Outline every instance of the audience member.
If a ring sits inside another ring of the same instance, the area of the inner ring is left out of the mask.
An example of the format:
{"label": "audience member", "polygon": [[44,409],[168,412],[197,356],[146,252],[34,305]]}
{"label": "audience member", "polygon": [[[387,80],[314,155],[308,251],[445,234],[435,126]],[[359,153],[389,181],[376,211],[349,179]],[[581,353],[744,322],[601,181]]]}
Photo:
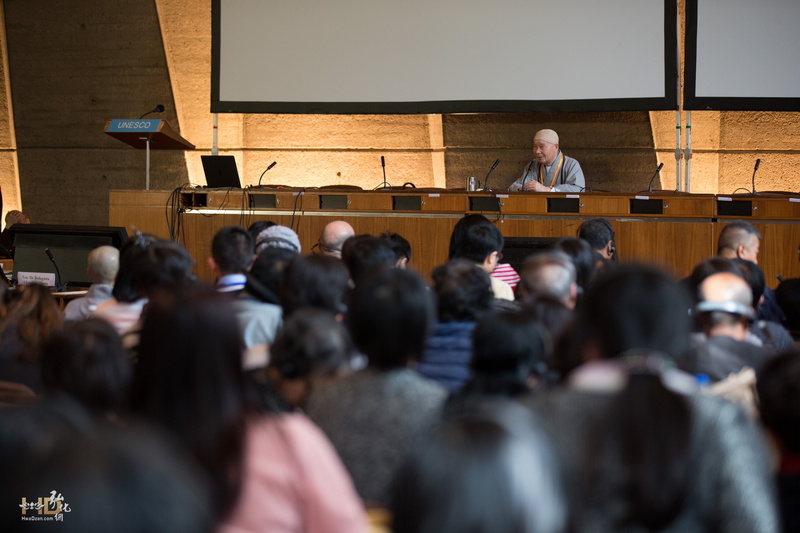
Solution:
{"label": "audience member", "polygon": [[49,288],[39,285],[20,285],[12,292],[6,317],[0,323],[0,381],[8,381],[25,385],[38,394],[43,392],[41,375],[42,343],[51,335],[63,327],[63,315]]}
{"label": "audience member", "polygon": [[589,219],[583,222],[579,228],[578,237],[588,242],[592,250],[600,254],[604,259],[618,261],[616,250],[615,233],[612,225],[604,218],[597,217]]}
{"label": "audience member", "polygon": [[380,236],[388,243],[394,252],[396,260],[395,267],[406,269],[413,253],[409,241],[400,235],[389,231],[387,231]]}
{"label": "audience member", "polygon": [[215,287],[219,292],[237,294],[245,289],[246,273],[249,269],[254,259],[254,245],[251,235],[244,228],[234,225],[229,225],[220,229],[213,237],[211,247],[212,256],[208,260],[208,265],[216,280]]}
{"label": "audience member", "polygon": [[115,329],[108,322],[95,318],[67,324],[62,331],[54,333],[43,345],[42,370],[43,383],[48,394],[66,394],[78,401],[93,415],[110,417],[117,416],[126,409],[128,389],[132,370],[130,359],[124,351],[121,339]]}
{"label": "audience member", "polygon": [[288,265],[298,254],[293,251],[285,249],[268,247],[258,254],[248,274],[245,290],[249,295],[263,302],[279,305],[279,287],[285,270]]}
{"label": "audience member", "polygon": [[302,253],[302,247],[297,233],[289,227],[278,225],[273,225],[261,231],[255,241],[255,252],[260,253],[266,248],[280,248],[289,250],[298,254]]}
{"label": "audience member", "polygon": [[112,297],[113,287],[119,267],[120,250],[115,247],[111,246],[99,246],[90,252],[88,256],[87,273],[92,283],[84,297],[74,299],[68,303],[64,309],[64,321],[73,321],[82,320],[90,317],[99,305]]}
{"label": "audience member", "polygon": [[355,235],[354,230],[350,224],[342,220],[337,220],[327,224],[323,229],[318,240],[317,246],[321,255],[326,255],[338,258],[341,258],[342,247],[344,242]]}
{"label": "audience member", "polygon": [[527,258],[524,263],[518,288],[518,298],[525,306],[525,302],[540,296],[546,296],[551,297],[561,302],[569,309],[575,309],[578,296],[578,288],[575,265],[567,254],[557,250],[536,253]]}
{"label": "audience member", "polygon": [[786,326],[791,335],[796,341],[800,340],[800,278],[791,278],[784,280],[780,283],[775,291],[776,301],[783,311],[786,318]]}
{"label": "audience member", "polygon": [[782,523],[783,533],[795,533],[800,531],[800,508],[797,504],[800,500],[800,354],[795,350],[784,352],[764,365],[758,374],[757,388],[760,405],[761,420],[778,459],[778,464],[776,476]]}
{"label": "audience member", "polygon": [[493,294],[496,299],[514,300],[514,294],[509,284],[497,278],[491,276],[502,257],[502,251],[504,243],[503,235],[497,227],[492,224],[479,223],[469,225],[457,235],[455,230],[451,238],[451,259],[466,259],[476,264],[485,270],[490,276]]}
{"label": "audience member", "polygon": [[582,360],[572,351],[567,349],[574,319],[574,310],[568,308],[560,301],[552,297],[540,296],[525,302],[523,310],[528,319],[539,324],[547,335],[548,343],[546,355],[546,360],[549,370],[547,377],[547,382],[558,382],[565,378],[573,370],[581,364]]}
{"label": "audience member", "polygon": [[362,499],[371,507],[384,507],[388,504],[391,481],[416,437],[436,423],[447,392],[443,387],[424,378],[409,368],[409,364],[419,359],[434,319],[433,303],[427,287],[417,275],[408,270],[389,268],[375,272],[356,285],[352,296],[348,319],[354,342],[369,361],[367,368],[314,390],[308,402],[307,413],[330,438],[348,470]]}
{"label": "audience member", "polygon": [[140,354],[132,385],[131,406],[134,413],[175,436],[210,477],[214,515],[221,523],[221,532],[265,530],[272,531],[348,532],[363,531],[364,517],[362,507],[346,473],[330,444],[313,424],[302,415],[262,412],[252,405],[241,368],[242,346],[237,324],[227,299],[210,291],[187,290],[154,296],[148,306],[141,333]]}
{"label": "audience member", "polygon": [[275,222],[264,220],[258,220],[253,222],[248,226],[247,230],[251,237],[254,244],[254,246],[259,234],[264,230],[270,227],[277,225]]}
{"label": "audience member", "polygon": [[355,349],[347,329],[332,313],[320,309],[306,308],[297,311],[284,325],[271,350],[272,356],[268,372],[276,387],[278,392],[292,408],[303,409],[312,390],[330,380],[337,379],[352,372]]}
{"label": "audience member", "polygon": [[346,240],[342,247],[341,258],[347,268],[352,283],[357,284],[361,278],[367,275],[373,270],[385,267],[394,267],[396,263],[395,253],[387,241],[378,237],[364,234],[355,236]]}
{"label": "audience member", "polygon": [[470,261],[462,259],[455,259],[435,268],[433,272],[434,292],[436,297],[438,322],[432,335],[427,339],[423,353],[417,368],[422,375],[441,384],[451,392],[459,390],[470,379],[470,362],[472,358],[472,334],[477,320],[491,310],[493,295],[488,274]]}
{"label": "audience member", "polygon": [[279,296],[285,321],[297,311],[304,308],[315,308],[328,311],[342,319],[346,313],[349,290],[347,272],[343,262],[330,256],[306,255],[296,257],[287,265],[279,289]]}
{"label": "audience member", "polygon": [[14,243],[10,228],[16,224],[30,224],[30,219],[19,210],[11,210],[6,213],[5,220],[5,226],[0,236],[0,251],[2,251],[2,257],[6,257],[13,258],[13,253]]}
{"label": "audience member", "polygon": [[[460,245],[468,228],[474,225],[485,224],[493,225],[491,221],[483,215],[474,213],[466,215],[456,223],[451,234],[449,245],[448,259],[454,259],[456,251]],[[508,284],[513,293],[520,279],[519,275],[509,263],[498,262],[494,269],[490,274],[491,278],[496,278]]]}
{"label": "audience member", "polygon": [[576,302],[579,302],[582,294],[587,290],[594,278],[596,269],[596,260],[590,245],[583,239],[572,237],[563,237],[555,244],[554,249],[563,252],[571,259],[576,271],[576,281],[578,289],[578,296]]}
{"label": "audience member", "polygon": [[556,456],[539,425],[525,409],[512,403],[498,401],[467,413],[457,419],[446,421],[425,437],[415,446],[396,479],[391,505],[393,533],[498,533],[502,532],[563,533],[569,531],[567,501]]}
{"label": "audience member", "polygon": [[684,532],[689,531],[774,532],[778,527],[767,459],[761,438],[752,423],[737,406],[724,400],[690,392],[695,388],[692,378],[672,369],[672,359],[687,348],[689,330],[688,301],[670,278],[658,272],[634,267],[621,267],[595,281],[578,312],[572,346],[586,361],[568,378],[568,386],[535,396],[530,404],[545,421],[565,461],[568,484],[574,498],[573,516],[576,532],[595,531],[631,532],[636,531]]}

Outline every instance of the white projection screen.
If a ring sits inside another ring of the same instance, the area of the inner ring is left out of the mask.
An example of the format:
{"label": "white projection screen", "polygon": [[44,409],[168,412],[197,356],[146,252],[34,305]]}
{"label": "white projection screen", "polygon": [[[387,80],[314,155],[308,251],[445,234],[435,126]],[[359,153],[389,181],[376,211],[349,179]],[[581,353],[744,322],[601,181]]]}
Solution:
{"label": "white projection screen", "polygon": [[279,113],[428,113],[605,111],[675,109],[677,100],[677,0],[499,0],[489,1],[465,0],[212,0],[212,112]]}
{"label": "white projection screen", "polygon": [[792,111],[800,111],[800,0],[687,0],[686,75],[684,108],[689,109]]}

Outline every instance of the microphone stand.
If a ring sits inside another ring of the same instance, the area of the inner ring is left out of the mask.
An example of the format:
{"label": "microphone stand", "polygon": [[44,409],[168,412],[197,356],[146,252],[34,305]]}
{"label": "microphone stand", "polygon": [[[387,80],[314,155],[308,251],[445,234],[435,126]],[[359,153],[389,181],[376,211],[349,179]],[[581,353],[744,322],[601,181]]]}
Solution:
{"label": "microphone stand", "polygon": [[761,161],[759,157],[756,161],[753,172],[751,180],[752,191],[752,195],[757,195],[755,184],[755,177],[756,173],[759,168]]}
{"label": "microphone stand", "polygon": [[56,292],[66,292],[66,286],[62,284],[60,271],[54,256],[49,248],[45,248],[45,251],[48,257],[53,264],[55,268],[57,277],[57,285],[55,288]]}
{"label": "microphone stand", "polygon": [[488,181],[489,177],[494,170],[498,165],[501,159],[497,159],[494,163],[484,179],[484,184],[483,191],[491,191],[488,187]]}
{"label": "microphone stand", "polygon": [[391,186],[388,184],[386,176],[385,164],[385,160],[384,156],[381,156],[381,161],[383,173],[383,182],[380,187],[380,189],[387,190],[391,189]]}
{"label": "microphone stand", "polygon": [[263,177],[267,171],[274,167],[277,163],[278,162],[274,161],[264,170],[259,178],[257,187],[261,188],[261,182]]}
{"label": "microphone stand", "polygon": [[664,165],[663,161],[662,163],[660,163],[651,179],[649,183],[648,189],[647,193],[651,193],[653,192],[652,187],[654,179],[658,176],[661,170]]}

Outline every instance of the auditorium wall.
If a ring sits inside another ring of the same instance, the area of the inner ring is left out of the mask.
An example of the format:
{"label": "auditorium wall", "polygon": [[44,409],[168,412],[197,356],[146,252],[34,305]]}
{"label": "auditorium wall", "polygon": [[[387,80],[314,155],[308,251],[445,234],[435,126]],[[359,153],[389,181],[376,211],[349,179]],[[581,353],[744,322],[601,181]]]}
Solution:
{"label": "auditorium wall", "polygon": [[[134,118],[162,103],[167,108],[162,117],[199,149],[185,153],[153,151],[151,167],[151,189],[171,189],[188,183],[204,184],[199,155],[210,153],[214,123],[210,111],[210,0],[119,0],[112,3],[92,0],[5,2],[3,70],[11,82],[0,87],[0,177],[6,209],[21,207],[38,223],[106,224],[109,189],[144,189],[145,154],[103,134],[103,126],[109,118]],[[385,157],[387,181],[394,187],[410,181],[419,187],[462,187],[467,176],[482,180],[496,158],[502,160],[489,181],[492,188],[513,182],[531,156],[531,136],[542,126],[558,130],[564,152],[582,162],[590,189],[618,192],[642,191],[659,162],[664,162],[660,188],[675,190],[675,111],[614,113],[471,115],[257,115],[225,114],[218,117],[219,150],[236,156],[244,184],[254,184],[272,160],[279,163],[263,177],[263,183],[302,186],[353,184],[372,189],[382,183],[381,155]],[[741,187],[749,188],[754,159],[761,158],[757,189],[800,191],[795,174],[800,160],[800,113],[710,112],[692,112],[692,192],[728,194]],[[556,52],[550,57],[519,56],[520,68],[546,68],[559,59]]]}

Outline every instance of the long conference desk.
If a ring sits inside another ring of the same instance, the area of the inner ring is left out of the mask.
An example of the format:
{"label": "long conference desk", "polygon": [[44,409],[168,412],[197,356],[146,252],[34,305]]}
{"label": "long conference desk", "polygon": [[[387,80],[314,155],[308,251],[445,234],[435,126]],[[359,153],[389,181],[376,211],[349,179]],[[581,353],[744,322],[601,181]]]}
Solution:
{"label": "long conference desk", "polygon": [[776,276],[800,277],[800,193],[766,193],[732,196],[658,192],[646,194],[591,193],[469,192],[462,190],[408,188],[374,191],[343,187],[303,188],[278,188],[222,189],[185,188],[171,191],[111,190],[109,198],[109,225],[126,227],[166,238],[174,236],[190,251],[197,263],[198,277],[211,278],[207,262],[214,233],[227,224],[247,225],[259,219],[293,227],[299,236],[305,253],[311,250],[325,224],[339,219],[348,221],[357,232],[377,235],[388,230],[402,235],[411,242],[413,253],[410,265],[428,277],[435,265],[446,261],[450,234],[455,223],[466,213],[481,213],[494,222],[507,239],[508,251],[523,254],[562,236],[575,236],[582,221],[594,217],[605,217],[613,224],[620,261],[656,264],[678,278],[686,277],[698,262],[715,254],[717,237],[723,225],[733,220],[747,220],[763,234],[759,260],[769,286],[777,286]]}

